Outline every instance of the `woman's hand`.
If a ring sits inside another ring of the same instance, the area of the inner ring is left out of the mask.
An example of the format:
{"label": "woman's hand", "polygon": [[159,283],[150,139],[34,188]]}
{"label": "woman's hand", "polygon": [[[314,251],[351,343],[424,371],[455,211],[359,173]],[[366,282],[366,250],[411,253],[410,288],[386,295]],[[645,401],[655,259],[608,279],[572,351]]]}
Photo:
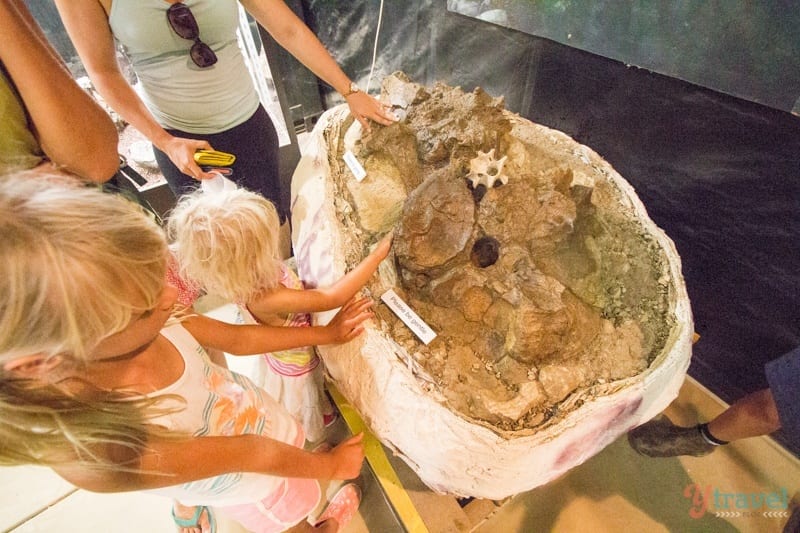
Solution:
{"label": "woman's hand", "polygon": [[[271,35],[277,42],[316,75],[341,94],[347,94],[352,80],[346,75],[316,36],[283,0],[241,0],[241,4]],[[397,120],[387,107],[365,92],[350,93],[345,98],[355,119],[368,131],[370,127],[369,120],[388,126]]]}
{"label": "woman's hand", "polygon": [[364,458],[364,454],[363,433],[360,433],[342,442],[328,453],[332,456],[333,468],[331,479],[340,480],[354,479],[359,476]]}
{"label": "woman's hand", "polygon": [[366,131],[370,130],[369,119],[386,126],[390,125],[397,121],[397,117],[390,111],[390,106],[383,104],[373,97],[365,92],[360,91],[350,94],[345,98],[350,108],[350,112]]}
{"label": "woman's hand", "polygon": [[194,160],[194,155],[197,150],[203,149],[212,150],[211,144],[204,140],[200,140],[188,139],[172,136],[159,147],[169,158],[181,172],[198,180],[211,179],[217,175],[210,172],[204,172]]}
{"label": "woman's hand", "polygon": [[357,299],[353,298],[345,304],[334,317],[325,327],[330,337],[328,344],[341,344],[349,341],[361,334],[364,329],[363,322],[374,315],[369,309],[373,304],[372,300],[365,298]]}

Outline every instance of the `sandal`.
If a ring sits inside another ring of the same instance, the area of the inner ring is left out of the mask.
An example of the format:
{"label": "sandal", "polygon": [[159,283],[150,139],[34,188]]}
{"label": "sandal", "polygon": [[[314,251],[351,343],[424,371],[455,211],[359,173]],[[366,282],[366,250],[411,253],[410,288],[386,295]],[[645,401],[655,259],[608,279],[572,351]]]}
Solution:
{"label": "sandal", "polygon": [[361,489],[354,483],[347,483],[337,491],[324,511],[316,520],[314,527],[318,527],[324,522],[330,519],[335,519],[338,525],[337,531],[341,531],[357,512],[361,498]]}
{"label": "sandal", "polygon": [[195,506],[195,510],[193,516],[188,519],[180,518],[175,515],[174,506],[171,512],[173,520],[178,527],[185,528],[197,528],[202,529],[200,525],[200,518],[203,512],[205,511],[208,518],[210,529],[210,533],[216,533],[216,521],[209,507],[203,505],[199,506]]}

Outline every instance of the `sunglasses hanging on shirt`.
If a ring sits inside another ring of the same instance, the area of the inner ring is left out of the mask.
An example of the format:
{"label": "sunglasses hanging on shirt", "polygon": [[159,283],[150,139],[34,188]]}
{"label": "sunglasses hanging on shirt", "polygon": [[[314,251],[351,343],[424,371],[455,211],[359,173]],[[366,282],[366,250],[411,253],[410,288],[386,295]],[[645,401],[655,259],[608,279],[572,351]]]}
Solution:
{"label": "sunglasses hanging on shirt", "polygon": [[217,56],[211,48],[199,38],[199,28],[196,20],[190,9],[182,3],[176,3],[171,5],[167,11],[167,19],[172,30],[182,38],[194,41],[194,43],[190,50],[190,56],[193,62],[200,68],[209,68],[217,62]]}

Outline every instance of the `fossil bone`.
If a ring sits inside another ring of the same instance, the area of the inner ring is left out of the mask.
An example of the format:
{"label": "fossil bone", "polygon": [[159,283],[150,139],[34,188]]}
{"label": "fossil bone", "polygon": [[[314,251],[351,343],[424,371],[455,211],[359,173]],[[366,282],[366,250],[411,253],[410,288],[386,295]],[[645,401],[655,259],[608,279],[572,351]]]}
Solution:
{"label": "fossil bone", "polygon": [[493,148],[487,152],[478,151],[478,155],[470,161],[470,171],[467,176],[471,183],[473,190],[479,185],[483,185],[488,189],[494,187],[498,181],[503,185],[508,184],[508,176],[503,173],[503,168],[507,159],[507,155],[497,160],[494,155],[495,150]]}

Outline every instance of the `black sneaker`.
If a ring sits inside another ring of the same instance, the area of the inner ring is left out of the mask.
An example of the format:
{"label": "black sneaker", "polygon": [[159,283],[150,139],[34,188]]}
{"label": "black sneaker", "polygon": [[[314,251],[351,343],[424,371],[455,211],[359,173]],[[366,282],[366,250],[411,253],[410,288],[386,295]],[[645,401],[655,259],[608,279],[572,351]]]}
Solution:
{"label": "black sneaker", "polygon": [[697,426],[689,427],[682,427],[674,425],[666,416],[660,416],[634,429],[628,433],[628,439],[630,446],[640,454],[651,457],[671,457],[683,455],[688,455],[698,457],[708,455],[717,447],[705,441]]}

